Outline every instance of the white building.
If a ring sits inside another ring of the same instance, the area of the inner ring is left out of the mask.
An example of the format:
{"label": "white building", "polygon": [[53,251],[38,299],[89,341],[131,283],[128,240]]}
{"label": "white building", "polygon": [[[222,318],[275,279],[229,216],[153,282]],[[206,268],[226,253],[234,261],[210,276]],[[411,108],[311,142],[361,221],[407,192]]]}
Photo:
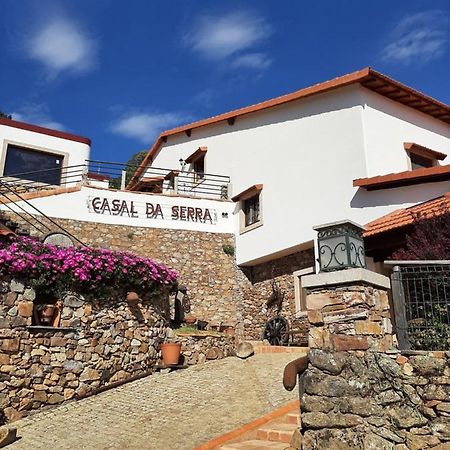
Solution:
{"label": "white building", "polygon": [[29,184],[46,184],[54,186],[66,185],[71,182],[71,176],[76,172],[80,175],[84,166],[89,158],[91,142],[88,138],[60,131],[29,124],[9,119],[5,117],[0,117],[0,176],[10,179],[20,179]]}
{"label": "white building", "polygon": [[362,70],[273,99],[163,132],[158,138],[129,185],[129,190],[142,190],[167,181],[154,176],[157,167],[173,168],[176,176],[191,177],[189,188],[193,194],[204,185],[204,172],[229,176],[231,183],[229,195],[236,203],[234,211],[234,227],[236,238],[237,263],[242,266],[251,266],[311,247],[314,236],[313,226],[342,219],[348,219],[364,224],[391,211],[436,197],[450,190],[450,166],[442,162],[450,152],[450,107],[367,67]]}

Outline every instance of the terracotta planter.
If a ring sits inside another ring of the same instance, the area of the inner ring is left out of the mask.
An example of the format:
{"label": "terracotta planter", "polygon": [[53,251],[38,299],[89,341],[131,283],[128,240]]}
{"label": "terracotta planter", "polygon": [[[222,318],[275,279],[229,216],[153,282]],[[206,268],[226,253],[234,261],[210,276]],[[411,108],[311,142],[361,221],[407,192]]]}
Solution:
{"label": "terracotta planter", "polygon": [[50,305],[44,305],[40,311],[40,319],[43,325],[50,325],[52,324],[56,309],[56,305],[48,304]]}
{"label": "terracotta planter", "polygon": [[185,316],[184,320],[186,324],[191,325],[195,324],[195,323],[197,320],[197,318],[193,316]]}
{"label": "terracotta planter", "polygon": [[164,366],[177,365],[179,361],[181,350],[181,343],[165,343],[161,345],[162,358]]}
{"label": "terracotta planter", "polygon": [[137,293],[135,292],[127,292],[127,296],[126,299],[128,303],[132,305],[136,305],[138,303],[139,299],[139,297]]}

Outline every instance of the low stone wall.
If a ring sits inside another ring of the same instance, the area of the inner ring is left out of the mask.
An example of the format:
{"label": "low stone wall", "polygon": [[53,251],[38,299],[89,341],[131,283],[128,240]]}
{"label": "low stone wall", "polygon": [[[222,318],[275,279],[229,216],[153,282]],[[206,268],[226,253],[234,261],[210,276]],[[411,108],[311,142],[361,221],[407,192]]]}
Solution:
{"label": "low stone wall", "polygon": [[124,298],[97,298],[88,300],[75,295],[64,295],[60,328],[38,328],[31,326],[35,296],[34,290],[17,280],[1,281],[0,288],[0,406],[8,420],[16,420],[29,411],[82,396],[104,385],[150,371],[158,360],[160,344],[165,338],[167,331],[167,299],[165,295],[145,298],[134,306],[128,305]]}
{"label": "low stone wall", "polygon": [[294,272],[314,265],[314,249],[308,249],[245,269],[246,279],[241,281],[242,289],[242,318],[244,330],[243,332],[246,339],[260,340],[266,323],[270,319],[280,315],[286,318],[291,323],[296,317],[294,278]]}
{"label": "low stone wall", "polygon": [[338,351],[353,350],[365,350],[369,349],[383,351],[392,349],[395,345],[389,307],[388,289],[376,287],[361,283],[359,284],[338,286],[331,288],[308,288],[306,301],[308,320],[311,325],[309,331],[309,347],[326,349]]}
{"label": "low stone wall", "polygon": [[419,450],[431,448],[443,450],[450,448],[450,352],[411,352],[404,354],[394,351],[389,353],[366,351],[331,352],[313,348],[309,353],[310,363],[307,370],[300,378],[300,395],[302,430],[302,449],[374,449]]}
{"label": "low stone wall", "polygon": [[184,364],[191,365],[202,363],[208,360],[222,359],[226,357],[235,355],[235,338],[224,334],[220,336],[203,334],[205,335],[190,334],[192,335],[176,334],[177,341],[182,343],[181,353],[184,357]]}

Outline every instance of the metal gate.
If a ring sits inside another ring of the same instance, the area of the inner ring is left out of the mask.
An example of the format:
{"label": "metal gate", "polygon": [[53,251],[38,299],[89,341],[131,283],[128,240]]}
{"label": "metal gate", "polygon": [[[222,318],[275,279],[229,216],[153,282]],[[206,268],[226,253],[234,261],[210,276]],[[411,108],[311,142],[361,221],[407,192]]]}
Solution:
{"label": "metal gate", "polygon": [[395,323],[400,349],[427,350],[450,350],[450,261],[424,261],[422,262],[396,262],[391,277]]}

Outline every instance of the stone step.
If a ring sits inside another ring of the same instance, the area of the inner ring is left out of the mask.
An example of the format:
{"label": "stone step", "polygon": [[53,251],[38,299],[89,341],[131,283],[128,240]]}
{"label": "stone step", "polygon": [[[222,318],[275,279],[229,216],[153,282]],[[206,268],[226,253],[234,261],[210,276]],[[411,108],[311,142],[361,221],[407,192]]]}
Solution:
{"label": "stone step", "polygon": [[257,439],[287,443],[289,444],[291,440],[293,434],[297,426],[296,424],[286,423],[280,423],[276,424],[271,424],[264,426],[257,430],[257,434],[256,435]]}
{"label": "stone step", "polygon": [[275,442],[260,440],[248,440],[242,442],[227,444],[224,446],[220,447],[220,450],[283,450],[286,448],[286,444],[281,442]]}
{"label": "stone step", "polygon": [[300,422],[300,414],[298,413],[288,413],[286,416],[286,422],[290,424],[293,424],[298,425]]}

